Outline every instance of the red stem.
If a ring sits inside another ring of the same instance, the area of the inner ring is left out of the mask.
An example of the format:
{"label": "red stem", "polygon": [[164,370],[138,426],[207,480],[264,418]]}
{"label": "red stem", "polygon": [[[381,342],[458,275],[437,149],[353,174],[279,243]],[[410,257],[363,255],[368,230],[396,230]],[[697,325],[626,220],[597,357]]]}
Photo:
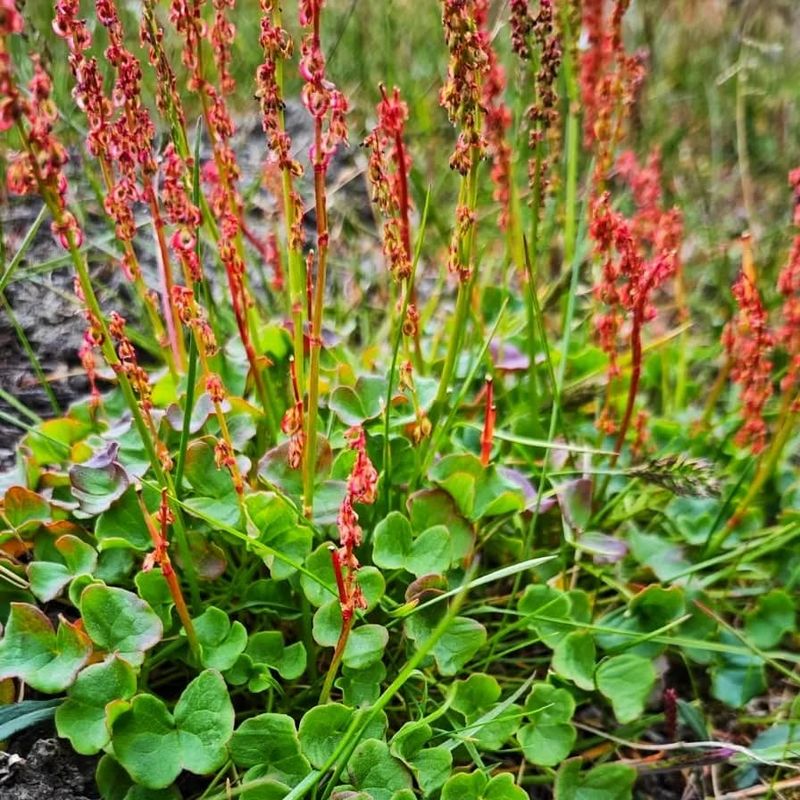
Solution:
{"label": "red stem", "polygon": [[486,376],[486,392],[485,415],[483,432],[481,438],[481,462],[484,467],[489,465],[493,441],[493,437],[496,412],[496,407],[494,400],[493,380],[491,376]]}

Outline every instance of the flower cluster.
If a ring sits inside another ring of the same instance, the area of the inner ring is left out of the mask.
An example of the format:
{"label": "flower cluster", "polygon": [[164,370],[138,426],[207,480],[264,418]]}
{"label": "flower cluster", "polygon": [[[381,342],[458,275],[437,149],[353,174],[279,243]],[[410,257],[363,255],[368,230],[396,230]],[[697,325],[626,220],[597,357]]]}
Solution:
{"label": "flower cluster", "polygon": [[[781,383],[781,389],[787,396],[794,391],[793,410],[800,410],[800,233],[794,238],[787,264],[779,274],[777,287],[783,299],[781,314],[782,323],[776,333],[776,340],[788,354],[789,362],[786,374]],[[796,227],[800,227],[800,169],[794,169],[789,176],[789,182],[793,189],[795,198],[794,223]]]}
{"label": "flower cluster", "polygon": [[558,31],[555,26],[553,0],[540,0],[539,14],[531,22],[531,30],[539,48],[539,64],[536,76],[536,100],[525,113],[530,125],[529,146],[534,155],[529,162],[529,184],[543,194],[548,186],[548,160],[542,152],[540,145],[549,139],[551,155],[557,150],[560,136],[558,96],[557,91],[557,80],[561,65],[562,54]]}
{"label": "flower cluster", "polygon": [[0,132],[6,131],[14,125],[19,114],[19,96],[11,72],[11,59],[5,42],[8,35],[21,33],[23,28],[23,20],[15,5],[15,0],[0,0]]}
{"label": "flower cluster", "polygon": [[281,422],[281,431],[289,437],[288,462],[291,469],[299,469],[302,462],[305,442],[304,423],[304,409],[302,396],[300,392],[294,356],[290,356],[290,373],[293,401],[286,411]]}
{"label": "flower cluster", "polygon": [[346,435],[351,449],[355,451],[356,458],[347,482],[346,494],[340,507],[337,523],[340,535],[340,548],[334,554],[334,565],[336,569],[343,618],[349,621],[357,608],[366,608],[366,603],[356,578],[359,565],[354,549],[361,544],[362,534],[358,515],[354,508],[354,503],[371,504],[376,500],[378,475],[366,451],[366,438],[362,427],[350,428]]}
{"label": "flower cluster", "polygon": [[262,11],[260,41],[264,54],[264,60],[256,72],[256,95],[260,104],[262,116],[262,126],[267,138],[267,144],[280,169],[285,169],[296,178],[303,174],[302,166],[291,154],[291,138],[285,129],[281,117],[284,106],[284,101],[277,78],[278,66],[281,61],[291,60],[294,48],[292,39],[284,28],[274,22],[275,0],[261,0],[260,4]]}
{"label": "flower cluster", "polygon": [[531,54],[528,38],[533,27],[533,19],[529,7],[529,0],[510,0],[510,22],[512,49],[522,60],[530,60]]}
{"label": "flower cluster", "polygon": [[445,109],[451,122],[460,129],[455,150],[450,159],[450,166],[466,176],[476,159],[482,158],[486,148],[486,141],[482,130],[481,117],[482,103],[484,98],[482,85],[485,76],[491,68],[490,43],[488,33],[480,24],[485,17],[487,5],[486,0],[443,0],[442,20],[449,57],[447,78],[440,92],[439,101]]}
{"label": "flower cluster", "polygon": [[[679,269],[682,234],[682,216],[676,208],[663,209],[660,184],[661,178],[658,155],[652,155],[645,169],[640,167],[633,154],[626,154],[621,158],[619,173],[632,187],[635,211],[630,220],[611,208],[610,194],[606,191],[592,201],[590,235],[593,241],[595,255],[601,260],[601,276],[594,290],[596,299],[604,304],[605,310],[596,316],[595,323],[600,345],[609,356],[609,377],[613,379],[618,374],[617,355],[618,340],[623,323],[627,317],[631,318],[631,349],[637,374],[641,367],[641,326],[656,315],[651,302],[652,293]],[[607,405],[599,422],[602,431],[613,432],[615,426]]]}
{"label": "flower cluster", "polygon": [[302,41],[299,70],[304,82],[301,94],[302,102],[315,121],[316,133],[309,155],[316,171],[326,172],[339,143],[348,144],[348,133],[346,123],[346,115],[349,109],[346,97],[326,77],[326,60],[321,48],[319,32],[319,19],[324,0],[303,0],[300,5],[300,24],[309,30]]}
{"label": "flower cluster", "polygon": [[[52,232],[63,249],[82,245],[83,234],[75,217],[66,207],[66,195],[69,185],[62,169],[69,159],[66,150],[53,133],[53,126],[57,118],[57,112],[51,98],[51,80],[37,55],[32,56],[33,74],[28,84],[29,97],[23,99],[16,89],[8,60],[4,36],[0,33],[0,83],[9,87],[7,112],[16,120],[28,122],[24,133],[27,147],[25,151],[10,154],[6,177],[8,190],[13,194],[24,195],[38,192],[44,195],[53,212]],[[7,25],[13,29],[18,28],[12,17],[8,17]]]}
{"label": "flower cluster", "polygon": [[219,350],[213,329],[209,323],[205,309],[197,302],[193,290],[176,284],[172,289],[172,301],[182,322],[193,330],[199,345],[201,346],[204,354],[209,357],[214,356]]}
{"label": "flower cluster", "polygon": [[214,16],[209,35],[212,47],[220,88],[223,94],[229,94],[234,91],[236,84],[230,71],[231,59],[230,48],[235,39],[236,29],[232,22],[225,16],[225,10],[234,8],[235,0],[213,0]]}
{"label": "flower cluster", "polygon": [[[494,185],[493,199],[501,205],[499,224],[504,231],[508,226],[510,210],[511,148],[506,137],[506,133],[512,122],[511,113],[503,99],[506,83],[505,72],[492,47],[487,44],[486,51],[489,61],[489,66],[482,84],[484,119],[484,133],[487,150],[492,160],[491,178]],[[480,9],[479,22],[488,42],[489,38],[488,21],[485,5]]]}
{"label": "flower cluster", "polygon": [[[722,342],[730,360],[732,380],[741,387],[742,415],[744,422],[736,437],[737,444],[750,447],[755,454],[761,452],[766,444],[768,429],[763,417],[764,407],[773,393],[771,376],[773,364],[771,358],[771,353],[775,343],[773,335],[769,329],[766,312],[756,285],[754,271],[747,268],[747,255],[744,268],[734,285],[732,291],[738,307],[738,312],[723,331]],[[745,240],[745,249],[749,244]]]}
{"label": "flower cluster", "polygon": [[391,95],[387,94],[385,87],[381,85],[382,98],[377,107],[378,123],[363,143],[370,148],[368,175],[372,188],[372,198],[386,219],[383,228],[383,250],[393,276],[398,282],[407,279],[411,273],[411,254],[409,220],[409,202],[407,182],[410,162],[403,143],[403,134],[408,115],[408,106],[401,100],[399,88],[395,87]]}
{"label": "flower cluster", "polygon": [[76,277],[74,281],[74,293],[81,303],[83,310],[83,315],[87,325],[78,354],[86,375],[90,390],[90,405],[93,409],[99,406],[101,399],[97,384],[97,369],[96,352],[104,342],[104,336],[101,323],[87,305],[80,283]]}
{"label": "flower cluster", "polygon": [[629,5],[629,0],[615,0],[609,17],[606,13],[606,0],[586,0],[582,5],[582,20],[587,46],[580,58],[580,83],[582,103],[584,111],[584,138],[587,146],[597,142],[598,147],[596,171],[599,176],[604,176],[611,165],[614,148],[622,134],[621,122],[635,99],[637,90],[644,77],[644,64],[640,55],[627,55],[622,39],[622,19]]}
{"label": "flower cluster", "polygon": [[187,182],[191,164],[187,164],[176,151],[174,144],[170,142],[163,153],[161,167],[162,180],[160,196],[168,222],[177,226],[170,239],[170,243],[182,266],[187,281],[197,282],[203,279],[202,270],[197,252],[197,231],[201,222],[201,211],[192,201],[187,190]]}
{"label": "flower cluster", "polygon": [[163,31],[157,24],[154,11],[155,0],[144,0],[142,7],[142,19],[140,27],[140,39],[143,46],[147,48],[149,62],[156,72],[156,107],[163,117],[171,122],[174,128],[183,128],[185,124],[185,117],[183,108],[177,88],[177,79],[170,63],[166,56],[162,45]]}

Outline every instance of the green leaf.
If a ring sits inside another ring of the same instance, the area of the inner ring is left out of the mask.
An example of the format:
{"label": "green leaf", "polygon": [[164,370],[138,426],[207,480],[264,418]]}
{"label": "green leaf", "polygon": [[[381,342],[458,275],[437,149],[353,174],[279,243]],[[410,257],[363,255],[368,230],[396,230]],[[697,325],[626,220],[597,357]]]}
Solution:
{"label": "green leaf", "polygon": [[384,569],[401,569],[405,567],[411,551],[412,543],[412,534],[411,525],[407,518],[398,512],[392,511],[376,525],[373,535],[373,545],[372,558],[375,565]]}
{"label": "green leaf", "polygon": [[69,476],[73,495],[84,513],[95,516],[107,510],[116,499],[120,498],[130,484],[130,479],[126,470],[116,459],[118,448],[118,444],[113,444],[85,463],[71,466]]}
{"label": "green leaf", "polygon": [[632,654],[622,654],[605,659],[598,666],[595,675],[595,679],[598,690],[610,700],[617,720],[623,724],[637,719],[643,713],[645,703],[655,682],[655,672],[651,662],[643,657]]}
{"label": "green leaf", "polygon": [[359,425],[367,420],[376,418],[381,415],[386,397],[387,384],[383,377],[375,376],[362,376],[357,379],[354,387],[343,385],[337,386],[333,391],[329,399],[329,407],[340,419],[344,424],[350,426]]}
{"label": "green leaf", "polygon": [[[300,577],[301,587],[308,601],[315,607],[319,607],[335,597],[335,576],[332,564],[331,551],[328,543],[322,543],[306,558],[305,565],[308,571],[320,580],[314,580],[302,572]],[[330,586],[334,590],[333,594],[324,588],[319,581]]]}
{"label": "green leaf", "polygon": [[452,702],[453,709],[459,712],[469,721],[479,716],[497,702],[501,694],[501,689],[497,679],[492,676],[482,673],[473,673],[468,679],[456,681],[454,688],[454,698]]}
{"label": "green leaf", "polygon": [[414,493],[408,500],[411,524],[414,531],[421,532],[432,526],[441,524],[447,528],[450,534],[453,546],[453,556],[457,561],[465,558],[472,548],[474,533],[472,526],[459,511],[452,498],[447,493],[440,489],[427,489]]}
{"label": "green leaf", "polygon": [[581,772],[582,759],[572,759],[564,762],[557,772],[554,790],[555,800],[629,800],[632,796],[632,790],[636,775],[636,770],[629,766],[618,764],[604,764],[593,768],[585,772]]}
{"label": "green leaf", "polygon": [[150,789],[159,789],[168,787],[183,769],[201,775],[211,774],[225,762],[227,755],[226,747],[232,735],[234,726],[234,712],[223,677],[216,671],[207,670],[198,675],[185,689],[178,701],[173,716],[160,699],[148,694],[136,695],[127,710],[115,718],[112,727],[112,743],[116,757],[135,781]]}
{"label": "green leaf", "polygon": [[23,603],[11,603],[11,611],[0,647],[0,679],[14,677],[18,678],[37,690],[46,693],[62,692],[73,683],[78,672],[88,659],[91,652],[91,643],[82,629],[60,617],[57,633],[53,629],[50,620],[36,607]]}
{"label": "green leaf", "polygon": [[556,620],[562,619],[566,622],[571,621],[571,600],[567,594],[549,586],[541,584],[527,586],[525,591],[518,604],[518,611],[528,617],[529,627],[535,631],[546,645],[552,649],[556,647],[563,637],[570,632],[571,627],[565,624],[559,624]]}
{"label": "green leaf", "polygon": [[411,775],[402,762],[392,756],[386,743],[376,739],[366,739],[359,744],[348,762],[348,769],[353,786],[358,790],[365,792],[375,800],[391,800],[392,793],[413,787]]}
{"label": "green leaf", "polygon": [[[312,545],[312,531],[306,526],[300,526],[296,511],[285,501],[271,492],[257,492],[247,496],[245,503],[249,519],[248,532],[264,544],[281,553],[296,563],[302,564],[311,551]],[[264,560],[273,578],[279,580],[288,578],[297,571],[285,562],[272,556],[265,556]]]}
{"label": "green leaf", "polygon": [[180,773],[182,768],[181,747],[173,717],[159,698],[149,694],[142,694],[134,698],[129,709],[116,718],[112,727],[112,742],[115,754],[121,764],[135,781],[149,788],[167,788]]}
{"label": "green leaf", "polygon": [[501,773],[492,778],[483,790],[482,797],[486,800],[527,800],[528,796],[526,792],[520,787],[515,784],[513,776],[509,773]]}
{"label": "green leaf", "polygon": [[215,441],[213,437],[204,437],[190,442],[186,451],[184,467],[184,477],[198,495],[219,499],[233,496],[235,491],[230,473],[227,469],[222,469],[217,466],[215,454]]}
{"label": "green leaf", "polygon": [[546,683],[535,683],[526,699],[525,712],[532,722],[519,729],[517,736],[527,761],[542,766],[554,766],[568,756],[574,745],[577,735],[575,728],[570,722],[575,709],[575,701],[569,692]]}
{"label": "green leaf", "polygon": [[452,541],[448,529],[442,525],[437,525],[426,530],[414,540],[407,562],[406,569],[417,577],[428,574],[444,573],[454,561]]}
{"label": "green leaf", "polygon": [[47,602],[58,596],[69,581],[78,575],[92,573],[97,566],[97,553],[91,546],[73,535],[65,534],[54,541],[54,546],[61,560],[60,562],[50,561],[35,561],[29,564],[27,568],[31,591],[41,602]]}
{"label": "green leaf", "polygon": [[380,660],[389,637],[387,629],[381,625],[367,624],[352,629],[348,637],[343,656],[343,664],[353,669],[365,669]]}
{"label": "green leaf", "polygon": [[202,667],[223,670],[231,668],[247,645],[247,632],[241,622],[235,620],[232,625],[225,611],[210,605],[194,622],[195,632],[200,645]]}
{"label": "green leaf", "polygon": [[145,652],[159,642],[163,633],[162,622],[147,603],[134,594],[124,589],[93,583],[82,592],[80,600],[80,610],[86,630],[93,642],[105,651],[118,654],[135,667],[142,663]]}
{"label": "green leaf", "polygon": [[756,608],[745,616],[745,632],[752,643],[759,649],[769,649],[777,646],[785,635],[796,631],[796,611],[795,604],[791,596],[785,591],[776,589],[758,597]]}
{"label": "green leaf", "polygon": [[[95,533],[101,549],[105,547],[128,547],[141,551],[148,551],[152,546],[152,541],[134,488],[130,487],[99,516],[95,528]],[[152,511],[156,507],[151,498],[155,496],[145,489],[143,493],[147,508]]]}
{"label": "green leaf", "polygon": [[479,749],[491,751],[500,749],[516,732],[520,725],[521,709],[517,704],[511,704],[489,721],[477,721],[494,707],[501,695],[500,685],[494,677],[481,673],[475,673],[466,680],[456,682],[452,707],[463,716],[468,724],[466,734]]}
{"label": "green leaf", "polygon": [[10,526],[19,534],[23,534],[27,532],[32,532],[39,528],[41,523],[50,520],[51,516],[50,504],[38,494],[22,486],[12,486],[6,491],[3,501],[3,510],[4,516]]}
{"label": "green leaf", "polygon": [[335,750],[353,718],[353,709],[337,703],[328,703],[324,705],[313,707],[303,715],[299,725],[299,738],[302,751],[312,766],[318,769],[322,767]]}
{"label": "green leaf", "polygon": [[560,676],[572,681],[580,688],[589,691],[595,689],[594,675],[595,667],[596,649],[593,636],[589,632],[583,631],[572,631],[560,640],[553,651],[552,668]]}
{"label": "green leaf", "polygon": [[453,760],[452,751],[442,746],[421,749],[407,765],[411,770],[423,794],[427,796],[441,788],[451,773]]}
{"label": "green leaf", "polygon": [[[720,653],[711,671],[712,683],[711,692],[714,697],[732,707],[737,708],[744,706],[747,702],[765,691],[767,687],[763,660],[754,654],[744,652],[740,653]],[[721,643],[728,645],[740,645],[739,640],[730,632],[722,631],[719,637]]]}
{"label": "green leaf", "polygon": [[354,670],[344,665],[341,676],[335,684],[342,690],[345,703],[350,706],[355,707],[374,703],[379,697],[382,683],[386,676],[386,669],[380,661],[373,664],[368,668],[361,670]]}
{"label": "green leaf", "polygon": [[[473,619],[459,616],[455,618],[433,648],[432,653],[440,673],[444,676],[456,675],[480,649],[484,645],[487,636],[485,627]],[[407,635],[420,647],[433,632],[435,624],[422,613],[417,613],[407,619],[405,625]]]}
{"label": "green leaf", "polygon": [[293,719],[287,715],[271,713],[266,713],[245,720],[234,733],[229,746],[231,756],[237,765],[247,767],[262,765],[268,768],[268,774],[293,787],[311,771],[310,764],[300,751],[300,744]]}
{"label": "green leaf", "polygon": [[216,671],[206,670],[191,682],[183,692],[175,708],[174,715],[180,741],[184,767],[195,774],[208,774],[223,764],[226,757],[225,747],[234,729],[234,712],[223,677]]}
{"label": "green leaf", "polygon": [[488,781],[485,774],[479,771],[469,773],[458,773],[447,780],[442,789],[441,796],[441,800],[481,800],[483,791]]}
{"label": "green leaf", "polygon": [[136,676],[134,670],[127,662],[113,656],[104,662],[92,665],[83,670],[68,691],[67,698],[56,712],[55,721],[58,735],[69,740],[76,751],[84,755],[92,755],[104,748],[111,738],[107,722],[107,708],[115,701],[131,699],[136,690]]}
{"label": "green leaf", "polygon": [[313,618],[312,633],[314,639],[321,647],[335,647],[339,639],[342,627],[342,617],[340,604],[338,600],[332,599],[319,608],[315,613]]}

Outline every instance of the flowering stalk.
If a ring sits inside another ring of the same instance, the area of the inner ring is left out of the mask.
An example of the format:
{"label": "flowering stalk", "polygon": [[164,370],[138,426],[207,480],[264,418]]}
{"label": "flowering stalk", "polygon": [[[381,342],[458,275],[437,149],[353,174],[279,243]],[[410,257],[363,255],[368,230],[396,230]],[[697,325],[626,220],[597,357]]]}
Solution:
{"label": "flowering stalk", "polygon": [[404,309],[401,326],[405,336],[413,340],[415,364],[420,372],[423,368],[418,322],[419,316],[416,305],[416,294],[412,269],[411,233],[409,216],[410,206],[408,187],[408,175],[411,163],[403,141],[403,132],[408,116],[408,106],[401,100],[399,88],[395,87],[391,96],[387,94],[385,86],[380,84],[382,98],[377,107],[378,123],[363,143],[371,149],[369,162],[368,177],[372,186],[372,198],[385,218],[383,229],[383,251],[392,276],[403,288],[399,305]]}
{"label": "flowering stalk", "polygon": [[[68,44],[70,67],[76,82],[73,94],[86,115],[90,128],[87,140],[87,150],[98,159],[106,190],[104,208],[115,224],[115,232],[123,248],[122,267],[127,277],[131,280],[151,322],[157,340],[163,341],[164,328],[144,283],[133,243],[135,232],[133,204],[140,199],[151,205],[155,196],[151,185],[155,167],[152,154],[153,124],[140,96],[141,70],[139,63],[124,46],[121,26],[112,0],[99,0],[97,7],[98,20],[108,29],[110,43],[105,56],[115,68],[117,76],[112,98],[106,98],[96,59],[85,55],[93,42],[85,21],[78,19],[79,7],[77,0],[59,0],[55,9],[54,30]],[[167,362],[174,376],[185,359],[182,340],[177,336],[177,315],[170,305],[171,277],[168,263],[160,262],[162,277],[161,301],[170,347],[166,354]],[[121,108],[119,116],[113,119],[113,107]],[[141,189],[137,184],[137,168],[141,175]],[[112,165],[117,166],[118,178]]]}
{"label": "flowering stalk", "polygon": [[232,307],[239,335],[247,356],[259,400],[273,435],[276,429],[275,408],[268,395],[261,364],[252,342],[254,322],[249,319],[247,311],[250,301],[247,284],[241,221],[242,204],[237,187],[239,169],[230,141],[235,129],[223,96],[233,89],[232,78],[228,71],[229,58],[228,49],[235,29],[225,16],[225,9],[230,7],[230,0],[214,0],[215,13],[211,33],[214,58],[221,81],[221,93],[205,78],[203,68],[201,4],[195,0],[171,0],[170,17],[184,40],[183,61],[190,73],[188,88],[198,93],[219,179],[219,188],[213,210],[219,221],[217,249],[227,277]]}
{"label": "flowering stalk", "polygon": [[325,57],[321,48],[320,32],[321,14],[324,0],[300,0],[300,23],[307,31],[301,46],[300,72],[305,82],[302,91],[302,101],[314,120],[314,138],[310,153],[314,174],[315,211],[317,230],[316,276],[314,286],[310,336],[310,360],[308,382],[308,412],[306,416],[305,447],[303,466],[303,512],[308,517],[312,517],[316,455],[319,394],[319,375],[329,236],[326,189],[326,175],[331,160],[339,143],[347,143],[347,131],[345,117],[348,107],[346,97],[327,80],[325,72]]}
{"label": "flowering stalk", "polygon": [[490,40],[484,25],[488,7],[486,0],[442,0],[442,19],[446,43],[450,54],[447,79],[440,93],[440,104],[446,109],[450,121],[460,129],[455,149],[450,159],[450,166],[462,175],[455,223],[447,267],[457,277],[458,287],[452,335],[440,378],[431,421],[435,426],[443,408],[463,338],[473,277],[476,239],[477,169],[487,145],[482,126],[483,81],[490,68]]}
{"label": "flowering stalk", "polygon": [[[738,320],[727,328],[725,334],[737,356],[731,371],[732,378],[743,386],[742,396],[747,440],[754,434],[756,446],[764,447],[766,427],[760,411],[772,393],[770,351],[774,345],[779,345],[787,354],[789,361],[786,373],[781,382],[782,401],[778,415],[778,427],[767,447],[761,454],[756,472],[746,494],[729,520],[723,533],[723,538],[735,529],[775,469],[786,445],[794,432],[800,415],[800,233],[793,240],[788,262],[779,275],[777,287],[783,299],[781,314],[782,323],[774,337],[766,327],[766,321],[752,297],[747,298],[746,309],[741,304]],[[797,202],[800,197],[800,168],[790,172],[789,180],[795,199],[794,226],[800,229],[800,209]]]}
{"label": "flowering stalk", "polygon": [[[34,61],[37,68],[31,86],[33,101],[23,100],[16,87],[10,69],[10,60],[2,57],[8,53],[4,37],[7,33],[21,30],[21,17],[16,27],[13,15],[6,29],[0,26],[0,85],[6,85],[10,102],[0,103],[0,108],[17,128],[26,151],[11,158],[7,176],[10,189],[23,193],[38,192],[51,214],[53,232],[62,247],[68,251],[77,273],[77,283],[83,303],[92,341],[101,351],[107,364],[115,372],[121,393],[131,413],[134,426],[141,439],[157,481],[174,495],[173,481],[168,470],[171,466],[169,455],[152,437],[152,421],[148,424],[129,377],[132,364],[128,347],[124,348],[127,364],[118,356],[111,330],[102,312],[92,284],[87,262],[80,248],[83,235],[75,217],[66,206],[67,181],[62,170],[67,158],[65,150],[51,132],[55,118],[49,97],[50,80],[38,62]],[[180,509],[174,508],[174,526],[184,560],[195,607],[199,601],[195,568],[191,559]],[[118,335],[121,345],[126,337]]]}
{"label": "flowering stalk", "polygon": [[354,503],[371,504],[376,501],[378,475],[366,452],[366,435],[361,427],[353,427],[346,434],[350,448],[356,452],[356,458],[347,482],[345,496],[340,507],[337,522],[340,535],[340,547],[331,549],[332,562],[337,583],[342,619],[342,629],[321,691],[320,704],[328,701],[332,686],[340,665],[357,610],[366,608],[367,604],[357,580],[359,565],[354,549],[361,544],[363,534],[357,513],[354,508]]}
{"label": "flowering stalk", "polygon": [[145,557],[142,568],[142,572],[147,572],[158,566],[167,584],[177,612],[185,631],[190,648],[195,657],[200,658],[200,648],[195,629],[177,576],[173,567],[169,554],[168,526],[174,522],[174,517],[169,507],[166,490],[162,490],[158,515],[160,530],[156,525],[144,502],[141,493],[137,492],[137,499],[152,541],[154,549]]}
{"label": "flowering stalk", "polygon": [[294,179],[303,174],[302,166],[291,156],[291,139],[286,130],[283,94],[283,65],[293,54],[293,42],[283,27],[279,4],[273,0],[260,0],[262,14],[260,41],[264,54],[264,60],[256,72],[257,93],[262,113],[262,126],[272,158],[280,170],[284,221],[288,255],[289,279],[289,301],[292,318],[295,371],[302,384],[304,376],[304,318],[305,264],[302,253],[303,237],[302,217],[303,213],[302,201],[294,186]]}

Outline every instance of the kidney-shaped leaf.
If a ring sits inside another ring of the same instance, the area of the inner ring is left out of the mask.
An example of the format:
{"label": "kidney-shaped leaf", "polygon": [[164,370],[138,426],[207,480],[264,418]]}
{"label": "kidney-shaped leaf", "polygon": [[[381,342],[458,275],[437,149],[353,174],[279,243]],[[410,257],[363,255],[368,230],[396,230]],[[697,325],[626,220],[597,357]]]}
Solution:
{"label": "kidney-shaped leaf", "polygon": [[117,653],[132,665],[137,666],[143,662],[144,652],[159,642],[164,631],[161,620],[148,604],[136,595],[124,589],[97,584],[91,584],[81,593],[80,608],[86,630],[92,640],[101,648],[111,653]]}
{"label": "kidney-shaped leaf", "polygon": [[91,651],[91,644],[85,633],[77,626],[71,624],[62,618],[59,622],[58,631],[54,631],[50,620],[37,607],[24,603],[12,603],[10,614],[3,638],[0,642],[0,679],[17,677],[38,691],[49,693],[61,692],[73,683],[78,672],[88,659]]}

